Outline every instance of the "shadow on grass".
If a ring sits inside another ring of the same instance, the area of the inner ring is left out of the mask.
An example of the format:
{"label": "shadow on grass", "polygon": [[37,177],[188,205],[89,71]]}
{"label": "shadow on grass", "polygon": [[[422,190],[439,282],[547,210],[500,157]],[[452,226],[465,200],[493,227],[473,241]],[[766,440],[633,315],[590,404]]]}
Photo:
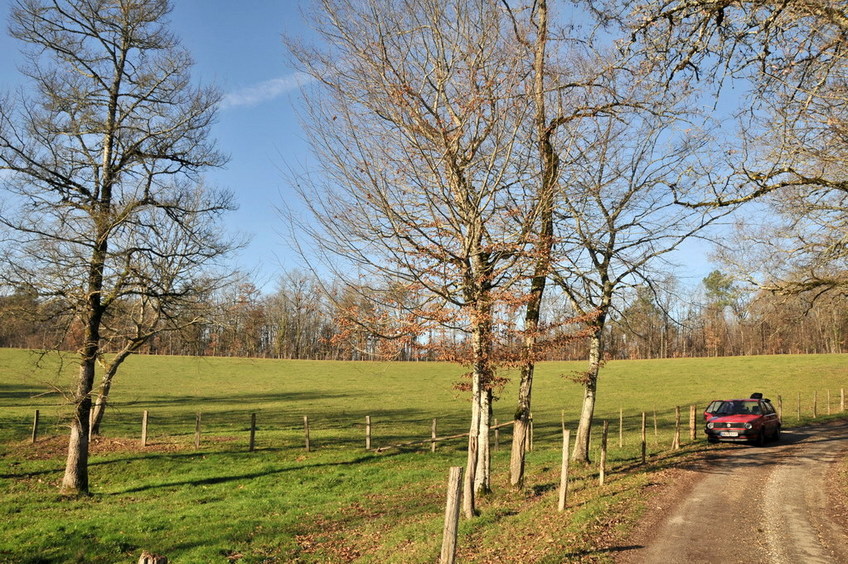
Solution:
{"label": "shadow on grass", "polygon": [[165,488],[176,488],[184,486],[204,486],[251,480],[264,477],[322,468],[340,468],[352,466],[379,459],[384,456],[368,455],[349,460],[333,462],[323,462],[312,464],[305,464],[269,470],[265,469],[261,471],[245,473],[216,476],[204,478],[180,480],[156,484],[145,485],[113,492],[105,495],[110,496],[118,496],[126,494]]}

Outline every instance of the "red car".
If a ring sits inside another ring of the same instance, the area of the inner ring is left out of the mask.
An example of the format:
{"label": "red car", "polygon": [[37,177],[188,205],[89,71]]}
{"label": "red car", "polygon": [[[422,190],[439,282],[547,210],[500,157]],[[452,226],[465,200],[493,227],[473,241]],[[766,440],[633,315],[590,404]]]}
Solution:
{"label": "red car", "polygon": [[777,414],[769,399],[762,398],[762,394],[756,393],[747,399],[719,400],[711,402],[704,414],[707,419],[705,431],[709,442],[728,441],[749,441],[761,446],[769,439],[774,440],[780,440],[781,423]]}

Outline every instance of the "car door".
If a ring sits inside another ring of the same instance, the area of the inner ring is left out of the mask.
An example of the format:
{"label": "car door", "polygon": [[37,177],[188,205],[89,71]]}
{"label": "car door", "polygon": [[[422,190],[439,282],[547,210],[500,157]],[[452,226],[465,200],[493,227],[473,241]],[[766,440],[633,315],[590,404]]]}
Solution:
{"label": "car door", "polygon": [[763,426],[767,435],[769,436],[773,436],[776,428],[779,423],[777,414],[770,402],[764,401],[759,401],[763,420]]}

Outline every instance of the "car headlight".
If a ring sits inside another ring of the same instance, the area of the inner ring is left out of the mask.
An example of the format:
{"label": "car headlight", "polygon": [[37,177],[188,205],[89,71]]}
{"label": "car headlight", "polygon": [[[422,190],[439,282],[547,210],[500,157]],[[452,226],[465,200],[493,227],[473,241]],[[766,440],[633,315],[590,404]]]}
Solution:
{"label": "car headlight", "polygon": [[714,423],[712,422],[708,422],[706,426],[709,429],[713,429],[714,427]]}
{"label": "car headlight", "polygon": [[752,427],[752,425],[751,424],[746,422],[745,424],[744,422],[744,427],[747,429],[751,429]]}

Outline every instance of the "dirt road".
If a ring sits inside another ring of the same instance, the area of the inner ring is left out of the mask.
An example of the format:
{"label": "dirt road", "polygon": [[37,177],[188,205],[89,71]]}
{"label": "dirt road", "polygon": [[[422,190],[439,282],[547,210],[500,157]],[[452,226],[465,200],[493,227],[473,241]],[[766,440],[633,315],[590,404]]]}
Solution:
{"label": "dirt road", "polygon": [[617,562],[629,564],[644,563],[680,564],[709,563],[762,563],[775,564],[848,563],[848,523],[844,496],[831,500],[831,494],[837,491],[839,465],[834,463],[848,455],[848,420],[817,427],[784,431],[781,441],[759,448],[743,445],[732,445],[709,454],[704,462],[681,472],[677,479],[682,483],[670,489],[674,492],[655,505],[643,528],[628,542],[628,546],[618,548]]}

